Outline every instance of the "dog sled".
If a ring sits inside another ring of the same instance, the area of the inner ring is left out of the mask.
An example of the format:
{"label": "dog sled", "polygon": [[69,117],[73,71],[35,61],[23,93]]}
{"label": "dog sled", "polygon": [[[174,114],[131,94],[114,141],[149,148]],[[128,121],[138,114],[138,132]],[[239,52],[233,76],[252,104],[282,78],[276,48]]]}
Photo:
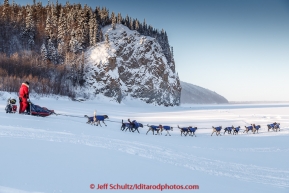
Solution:
{"label": "dog sled", "polygon": [[[54,110],[51,110],[45,107],[42,107],[38,105],[36,105],[31,102],[29,102],[29,105],[24,114],[36,116],[47,117],[45,116],[50,116],[51,114],[55,114]],[[7,104],[5,108],[6,113],[16,113],[17,111],[16,99],[12,99],[10,97],[7,101]]]}
{"label": "dog sled", "polygon": [[29,115],[38,116],[44,117],[49,116],[53,114],[55,114],[54,110],[49,110],[49,109],[45,107],[41,107],[38,105],[36,105],[30,102],[30,111],[27,112],[31,114]]}

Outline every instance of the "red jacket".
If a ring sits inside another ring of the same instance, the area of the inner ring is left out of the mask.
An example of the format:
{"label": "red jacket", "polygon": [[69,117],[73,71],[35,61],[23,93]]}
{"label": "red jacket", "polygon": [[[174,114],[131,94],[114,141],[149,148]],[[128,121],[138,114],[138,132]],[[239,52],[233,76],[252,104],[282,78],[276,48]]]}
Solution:
{"label": "red jacket", "polygon": [[26,83],[22,83],[22,84],[19,91],[19,98],[23,99],[21,100],[23,101],[27,101],[27,100],[29,97],[29,87]]}

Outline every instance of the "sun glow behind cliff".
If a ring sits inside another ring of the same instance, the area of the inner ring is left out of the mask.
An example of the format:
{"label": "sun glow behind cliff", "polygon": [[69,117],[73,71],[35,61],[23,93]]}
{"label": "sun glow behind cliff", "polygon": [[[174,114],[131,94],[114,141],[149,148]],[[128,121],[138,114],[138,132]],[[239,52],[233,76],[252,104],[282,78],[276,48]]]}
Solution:
{"label": "sun glow behind cliff", "polygon": [[137,31],[133,31],[122,25],[119,23],[113,31],[112,26],[107,26],[102,29],[103,35],[108,37],[108,42],[106,39],[94,47],[90,48],[85,54],[86,74],[85,78],[87,87],[87,91],[91,98],[104,96],[116,101],[120,102],[126,98],[130,98],[139,99],[147,103],[158,105],[172,106],[180,104],[180,92],[181,90],[179,78],[176,72],[174,63],[168,62],[165,56],[162,52],[162,48],[156,40],[157,39],[147,36],[140,35]]}

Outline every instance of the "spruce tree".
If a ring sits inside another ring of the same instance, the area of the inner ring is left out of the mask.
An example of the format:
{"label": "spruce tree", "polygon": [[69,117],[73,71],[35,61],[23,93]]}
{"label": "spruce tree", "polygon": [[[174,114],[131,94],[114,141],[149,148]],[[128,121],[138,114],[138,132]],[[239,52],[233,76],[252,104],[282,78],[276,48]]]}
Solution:
{"label": "spruce tree", "polygon": [[80,67],[78,76],[79,78],[78,77],[78,82],[80,86],[83,86],[84,82],[85,82],[84,77],[85,76],[84,71],[84,62],[85,64],[84,52],[82,51],[80,63]]}
{"label": "spruce tree", "polygon": [[91,11],[90,13],[90,17],[88,25],[89,25],[89,46],[93,46],[93,40],[94,38],[93,39],[94,31],[94,26],[93,22],[94,24],[94,19]]}
{"label": "spruce tree", "polygon": [[16,21],[20,26],[22,21],[23,21],[23,16],[21,8],[18,12]]}
{"label": "spruce tree", "polygon": [[65,14],[62,8],[61,7],[60,15],[58,21],[57,39],[57,43],[63,42],[65,39],[65,38],[67,27],[66,19]]}
{"label": "spruce tree", "polygon": [[95,21],[94,24],[94,36],[93,34],[94,41],[93,39],[94,45],[96,45],[96,43],[101,41],[99,31],[99,26],[97,21]]}
{"label": "spruce tree", "polygon": [[122,18],[121,13],[118,13],[117,19],[117,23],[120,24],[121,24],[122,20]]}
{"label": "spruce tree", "polygon": [[47,39],[48,37],[48,39],[52,38],[52,29],[51,22],[51,18],[49,10],[47,10],[47,15],[45,29],[45,34]]}
{"label": "spruce tree", "polygon": [[144,18],[143,25],[143,35],[147,35],[147,27],[146,20]]}
{"label": "spruce tree", "polygon": [[77,34],[73,29],[70,36],[69,47],[71,52],[76,53],[80,51],[82,51],[82,49],[83,49],[81,44],[78,40],[77,38]]}
{"label": "spruce tree", "polygon": [[103,39],[103,34],[101,29],[99,32],[99,40],[100,42],[103,41],[104,37]]}
{"label": "spruce tree", "polygon": [[9,6],[9,0],[4,0],[4,6]]}
{"label": "spruce tree", "polygon": [[129,29],[129,23],[130,25],[129,20],[129,16],[127,14],[125,20],[124,25],[127,26]]}
{"label": "spruce tree", "polygon": [[171,63],[174,64],[175,63],[174,58],[173,46],[172,48],[171,46],[171,53],[170,57],[171,59]]}
{"label": "spruce tree", "polygon": [[135,23],[135,30],[137,30],[138,32],[139,28],[139,22],[136,18]]}
{"label": "spruce tree", "polygon": [[130,25],[129,26],[130,30],[134,30],[133,20],[130,18]]}
{"label": "spruce tree", "polygon": [[67,26],[65,14],[62,8],[61,9],[60,14],[58,22],[57,40],[57,44],[58,58],[59,63],[63,63],[64,62],[65,52],[65,41]]}
{"label": "spruce tree", "polygon": [[96,44],[96,31],[97,33],[96,24],[96,16],[95,12],[94,15],[91,10],[90,14],[89,25],[89,42],[90,46],[95,46]]}
{"label": "spruce tree", "polygon": [[47,51],[47,55],[49,59],[52,63],[57,64],[58,62],[58,54],[56,49],[51,39],[48,40]]}
{"label": "spruce tree", "polygon": [[100,7],[96,7],[95,11],[94,12],[96,16],[96,20],[99,22],[101,22],[100,19],[100,15],[101,11]]}
{"label": "spruce tree", "polygon": [[[77,14],[77,18],[76,16],[77,22],[77,26],[75,30],[75,37],[78,43],[78,45],[81,45],[81,48],[84,43],[84,26],[83,28],[84,20],[82,10],[78,9]],[[79,50],[75,51],[77,52],[80,50],[77,48]]]}
{"label": "spruce tree", "polygon": [[36,16],[36,24],[37,28],[42,28],[40,27],[44,26],[43,19],[44,17],[42,13],[42,4],[41,2],[37,2],[37,5],[35,6],[36,12],[35,10],[36,14],[35,12]]}
{"label": "spruce tree", "polygon": [[56,39],[57,37],[57,25],[58,23],[57,10],[54,4],[52,4],[51,7],[51,23],[52,37],[50,38]]}
{"label": "spruce tree", "polygon": [[112,12],[111,16],[111,20],[112,24],[111,24],[113,29],[117,28],[116,27],[116,20],[114,12]]}
{"label": "spruce tree", "polygon": [[9,8],[9,0],[4,0],[4,3],[2,12],[2,16],[4,20],[8,20]]}
{"label": "spruce tree", "polygon": [[104,26],[106,25],[109,19],[109,12],[104,6],[100,12],[101,25]]}
{"label": "spruce tree", "polygon": [[24,37],[26,37],[27,38],[28,48],[29,49],[31,50],[33,48],[35,41],[34,43],[35,31],[35,23],[33,17],[32,8],[29,6],[27,6],[26,9],[26,17],[25,21],[26,25],[25,30],[23,33],[24,33]]}
{"label": "spruce tree", "polygon": [[48,55],[47,50],[44,42],[41,47],[41,52],[42,60],[48,60]]}
{"label": "spruce tree", "polygon": [[105,34],[105,44],[108,49],[109,46],[109,38],[108,34]]}

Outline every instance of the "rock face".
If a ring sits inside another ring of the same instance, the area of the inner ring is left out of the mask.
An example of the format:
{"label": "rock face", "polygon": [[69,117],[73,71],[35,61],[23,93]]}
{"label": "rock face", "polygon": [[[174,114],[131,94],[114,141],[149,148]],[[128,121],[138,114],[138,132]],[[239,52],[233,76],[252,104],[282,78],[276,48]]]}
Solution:
{"label": "rock face", "polygon": [[182,89],[181,94],[181,104],[213,104],[228,103],[228,100],[222,96],[212,91],[195,85],[181,81],[181,85]]}
{"label": "rock face", "polygon": [[89,89],[89,92],[95,96],[102,95],[109,97],[119,102],[121,102],[124,98],[129,97],[141,99],[147,103],[153,103],[158,105],[171,106],[179,105],[180,103],[181,87],[179,78],[175,70],[175,65],[173,61],[167,61],[158,42],[153,38],[141,35],[136,31],[129,30],[128,28],[118,23],[115,30],[110,26],[103,27],[102,32],[106,40],[98,44],[86,52],[86,70],[85,77],[86,85]]}

